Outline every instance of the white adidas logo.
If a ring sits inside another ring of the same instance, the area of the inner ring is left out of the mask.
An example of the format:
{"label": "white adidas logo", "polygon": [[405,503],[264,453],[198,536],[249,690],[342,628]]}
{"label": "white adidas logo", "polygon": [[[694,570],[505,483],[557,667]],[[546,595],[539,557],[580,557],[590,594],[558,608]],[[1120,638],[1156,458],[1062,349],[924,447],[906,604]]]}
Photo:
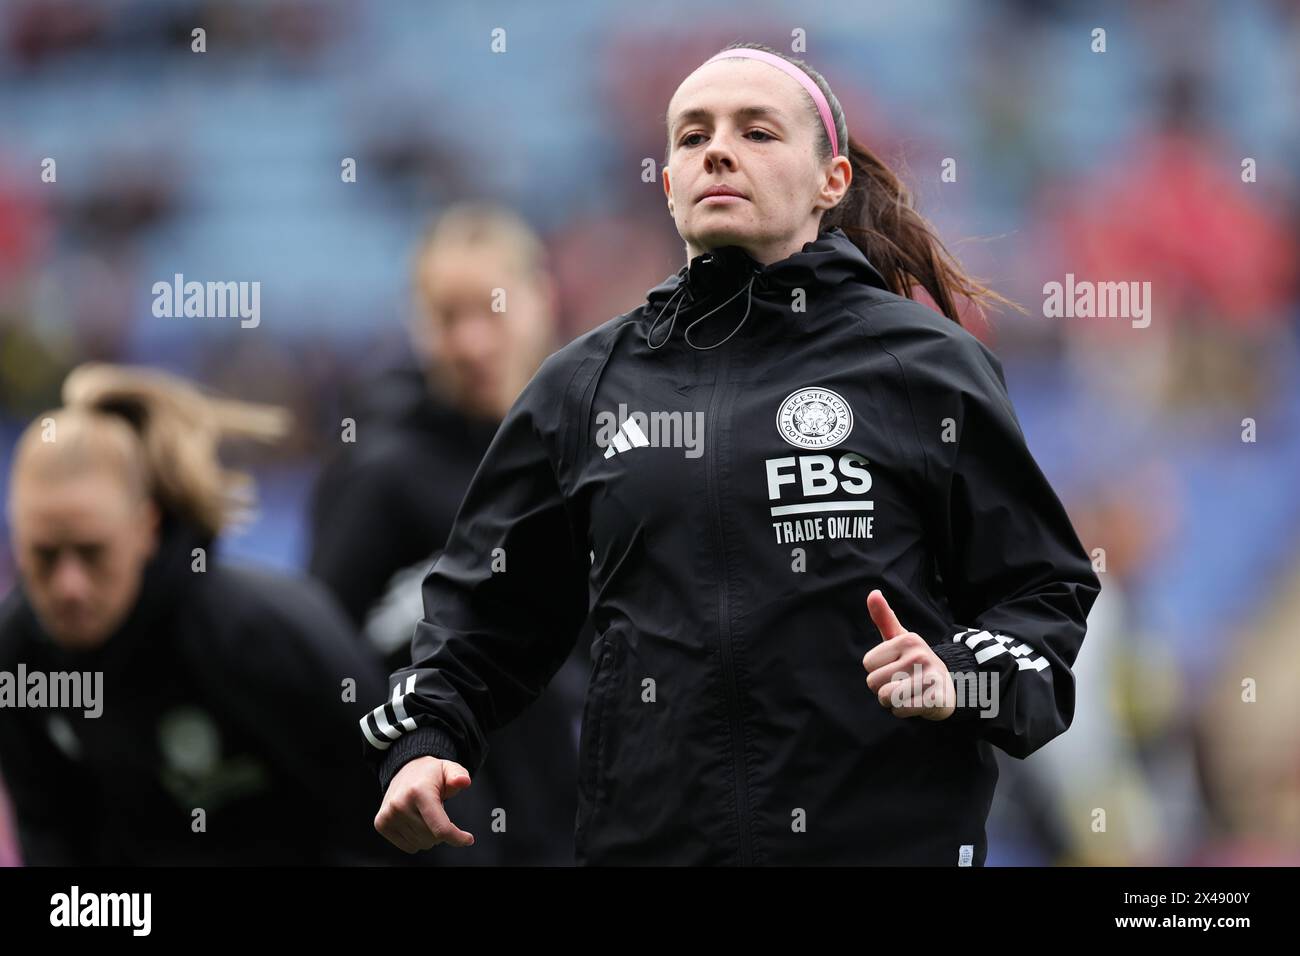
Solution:
{"label": "white adidas logo", "polygon": [[595,445],[604,450],[604,457],[608,459],[619,453],[626,452],[633,448],[681,448],[686,458],[699,458],[703,452],[704,413],[697,411],[629,411],[625,403],[619,403],[618,412],[602,411],[596,415]]}
{"label": "white adidas logo", "polygon": [[624,452],[633,447],[649,447],[650,443],[641,429],[632,418],[627,418],[613,437],[612,442],[607,448],[604,455],[606,459],[610,458],[617,452]]}

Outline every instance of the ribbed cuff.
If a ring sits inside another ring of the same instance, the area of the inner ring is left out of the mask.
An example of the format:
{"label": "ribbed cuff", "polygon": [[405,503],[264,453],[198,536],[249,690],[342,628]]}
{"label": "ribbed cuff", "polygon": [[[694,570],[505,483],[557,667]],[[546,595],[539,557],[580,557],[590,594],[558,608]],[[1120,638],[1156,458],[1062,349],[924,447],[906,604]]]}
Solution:
{"label": "ribbed cuff", "polygon": [[421,726],[415,730],[405,733],[392,743],[379,765],[378,771],[381,793],[385,795],[393,778],[406,763],[423,756],[431,756],[459,762],[454,742],[446,732],[435,727]]}
{"label": "ribbed cuff", "polygon": [[[978,665],[974,653],[964,642],[947,640],[932,646],[933,651],[944,663],[951,674],[967,673],[972,674],[978,673]],[[963,701],[959,699],[952,714],[940,724],[967,725],[979,721],[980,709],[977,702]]]}

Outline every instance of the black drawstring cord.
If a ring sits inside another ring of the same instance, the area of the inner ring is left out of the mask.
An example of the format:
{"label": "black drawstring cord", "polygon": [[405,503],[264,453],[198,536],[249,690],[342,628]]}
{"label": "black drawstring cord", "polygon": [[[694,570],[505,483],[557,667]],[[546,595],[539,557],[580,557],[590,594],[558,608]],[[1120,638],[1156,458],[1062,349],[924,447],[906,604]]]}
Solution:
{"label": "black drawstring cord", "polygon": [[[723,344],[729,339],[736,334],[746,321],[752,306],[752,289],[756,276],[752,276],[745,290],[739,290],[724,302],[713,310],[691,323],[684,331],[684,337],[688,345],[697,350],[710,350]],[[748,291],[746,310],[740,322],[728,335],[713,345],[701,347],[694,344],[690,338],[690,332],[693,327],[737,297],[741,291]]]}
{"label": "black drawstring cord", "polygon": [[[745,288],[739,290],[722,303],[691,323],[684,331],[684,338],[690,347],[700,351],[713,349],[723,344],[738,332],[747,319],[752,307],[752,286],[758,275],[754,274],[750,279]],[[729,334],[718,342],[708,346],[697,346],[691,341],[690,332],[694,327],[735,299],[745,290],[749,293],[745,312],[740,322]],[[653,350],[663,346],[671,336],[680,308],[680,301],[674,312],[666,333],[659,345],[652,344],[651,337],[668,305],[686,288],[684,284],[667,302],[647,332],[647,343]]]}
{"label": "black drawstring cord", "polygon": [[652,333],[659,323],[664,313],[673,300],[686,290],[686,285],[683,283],[675,293],[670,298],[652,324],[646,335],[648,345],[653,349],[657,349],[663,346],[670,337],[680,308],[680,302],[674,311],[672,319],[668,327],[668,331],[659,345],[654,345],[651,340]]}

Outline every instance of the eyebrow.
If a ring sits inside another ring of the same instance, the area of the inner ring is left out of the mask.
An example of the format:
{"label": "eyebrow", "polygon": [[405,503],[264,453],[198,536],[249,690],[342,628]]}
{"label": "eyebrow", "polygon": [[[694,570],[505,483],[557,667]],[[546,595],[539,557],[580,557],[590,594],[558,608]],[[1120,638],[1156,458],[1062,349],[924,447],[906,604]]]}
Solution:
{"label": "eyebrow", "polygon": [[[780,123],[786,123],[785,114],[773,107],[759,106],[740,107],[732,113],[736,118],[764,118],[774,120]],[[682,125],[689,122],[707,120],[713,117],[713,111],[699,107],[686,110],[679,114],[674,123],[669,127],[671,132]]]}

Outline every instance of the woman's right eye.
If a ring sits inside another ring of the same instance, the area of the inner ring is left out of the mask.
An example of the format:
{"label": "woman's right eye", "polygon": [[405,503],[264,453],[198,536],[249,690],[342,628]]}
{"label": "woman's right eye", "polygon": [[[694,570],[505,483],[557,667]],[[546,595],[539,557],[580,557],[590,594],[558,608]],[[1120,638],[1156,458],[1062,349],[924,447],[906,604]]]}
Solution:
{"label": "woman's right eye", "polygon": [[698,132],[689,134],[681,139],[680,145],[685,146],[689,146],[688,140],[692,139],[697,136],[701,136],[704,134]]}

